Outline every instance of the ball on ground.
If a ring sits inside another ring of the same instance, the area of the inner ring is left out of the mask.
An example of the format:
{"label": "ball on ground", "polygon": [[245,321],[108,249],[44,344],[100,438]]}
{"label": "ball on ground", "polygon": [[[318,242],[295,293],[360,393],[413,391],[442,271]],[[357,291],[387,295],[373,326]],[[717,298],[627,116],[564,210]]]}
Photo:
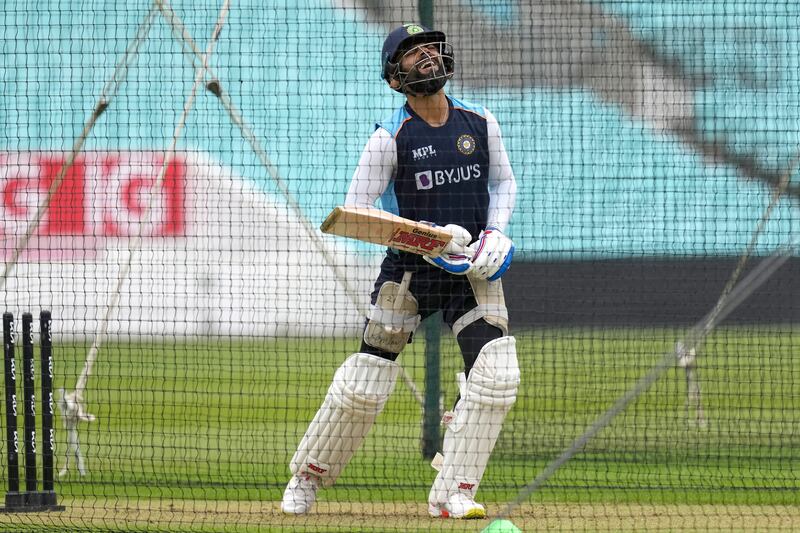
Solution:
{"label": "ball on ground", "polygon": [[487,527],[483,529],[481,533],[522,533],[520,529],[515,526],[510,520],[502,519],[492,521]]}

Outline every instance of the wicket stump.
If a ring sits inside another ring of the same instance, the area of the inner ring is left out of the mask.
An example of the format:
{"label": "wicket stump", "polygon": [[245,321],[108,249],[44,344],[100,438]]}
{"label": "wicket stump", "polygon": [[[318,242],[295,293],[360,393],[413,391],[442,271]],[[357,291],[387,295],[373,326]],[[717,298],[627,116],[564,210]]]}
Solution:
{"label": "wicket stump", "polygon": [[55,435],[53,425],[54,406],[53,395],[53,369],[51,315],[49,311],[42,311],[40,315],[41,377],[43,448],[42,452],[43,474],[42,491],[38,490],[37,461],[35,371],[33,317],[31,313],[22,313],[23,365],[23,431],[25,490],[20,491],[20,457],[18,428],[17,367],[15,352],[17,341],[15,320],[12,313],[3,313],[3,331],[5,382],[6,428],[8,490],[5,496],[5,506],[0,512],[35,512],[64,510],[64,506],[58,505],[54,484],[54,445]]}

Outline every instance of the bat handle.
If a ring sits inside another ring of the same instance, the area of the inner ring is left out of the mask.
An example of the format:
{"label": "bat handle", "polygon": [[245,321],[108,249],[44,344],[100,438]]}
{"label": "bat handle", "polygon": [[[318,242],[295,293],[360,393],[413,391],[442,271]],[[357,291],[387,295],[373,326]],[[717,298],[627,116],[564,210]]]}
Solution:
{"label": "bat handle", "polygon": [[[401,311],[406,295],[408,291],[413,273],[407,270],[404,274],[396,294],[392,307],[393,311]],[[401,330],[394,328],[390,326],[385,326],[388,333],[397,333]]]}
{"label": "bat handle", "polygon": [[397,292],[395,298],[393,305],[393,310],[397,311],[401,310],[404,300],[405,296],[408,291],[413,273],[407,270],[404,274]]}

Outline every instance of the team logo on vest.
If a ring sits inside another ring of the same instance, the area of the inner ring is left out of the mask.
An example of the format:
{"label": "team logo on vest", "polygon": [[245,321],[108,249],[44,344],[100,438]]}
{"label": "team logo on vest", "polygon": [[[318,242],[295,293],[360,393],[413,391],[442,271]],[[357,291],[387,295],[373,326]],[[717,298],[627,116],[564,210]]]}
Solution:
{"label": "team logo on vest", "polygon": [[475,138],[468,134],[464,134],[458,137],[457,144],[457,148],[462,154],[466,155],[470,155],[474,152],[476,145]]}

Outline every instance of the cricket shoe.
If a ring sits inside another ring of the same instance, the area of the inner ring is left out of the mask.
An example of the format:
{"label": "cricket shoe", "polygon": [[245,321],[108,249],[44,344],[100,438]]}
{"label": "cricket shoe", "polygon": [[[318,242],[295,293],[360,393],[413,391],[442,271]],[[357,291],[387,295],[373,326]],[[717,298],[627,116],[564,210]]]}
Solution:
{"label": "cricket shoe", "polygon": [[482,505],[476,502],[466,494],[459,492],[453,494],[448,497],[447,502],[438,504],[430,503],[428,510],[430,515],[434,517],[462,519],[480,519],[486,517],[486,510]]}
{"label": "cricket shoe", "polygon": [[302,472],[301,474],[292,476],[284,492],[281,507],[282,512],[288,514],[301,515],[309,512],[316,499],[316,494],[320,484],[319,478]]}

